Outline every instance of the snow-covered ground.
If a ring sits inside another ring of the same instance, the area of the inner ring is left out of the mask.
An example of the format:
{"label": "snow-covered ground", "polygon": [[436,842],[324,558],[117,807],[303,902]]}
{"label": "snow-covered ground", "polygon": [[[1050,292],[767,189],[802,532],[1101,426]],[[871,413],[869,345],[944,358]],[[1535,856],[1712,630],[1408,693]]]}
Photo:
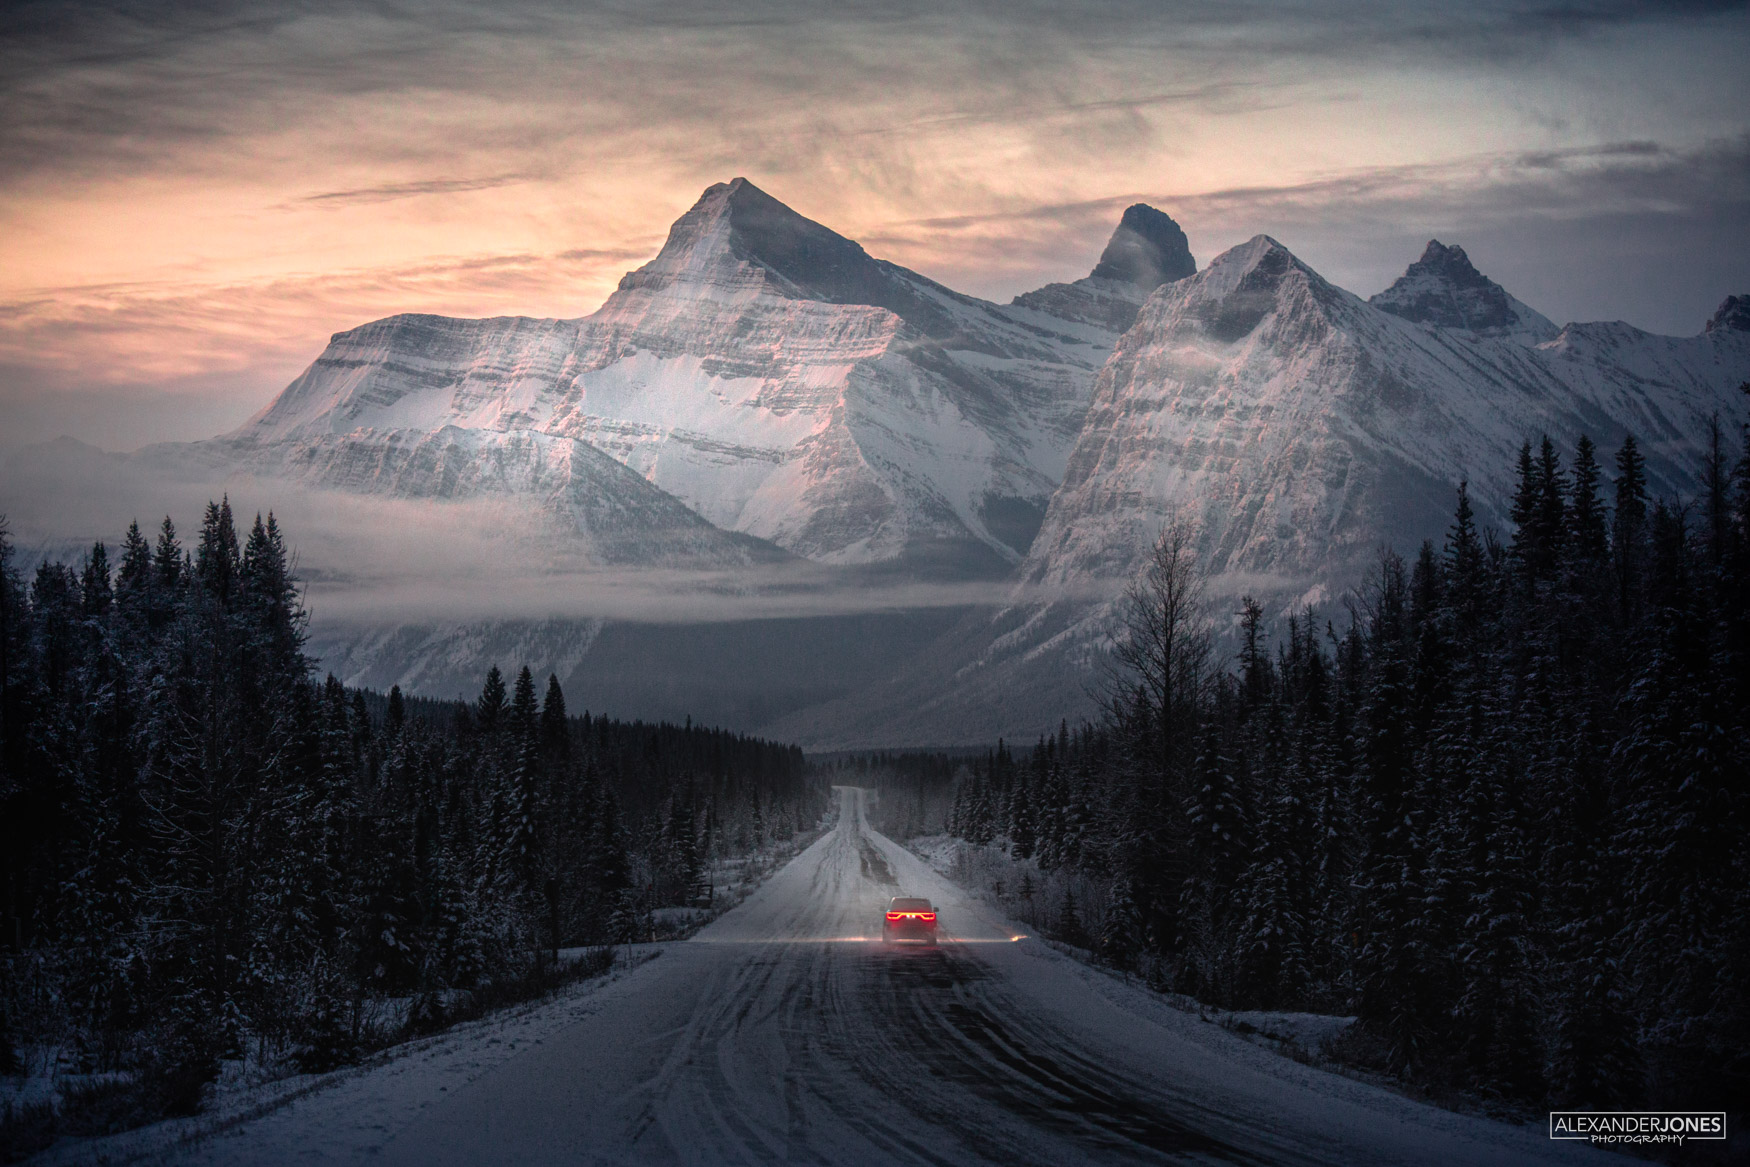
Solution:
{"label": "snow-covered ground", "polygon": [[[33,1162],[55,1163],[159,1161],[183,1148],[280,1109],[296,1098],[340,1088],[364,1072],[380,1075],[371,1080],[389,1083],[383,1104],[391,1109],[404,1090],[400,1080],[412,1075],[414,1096],[429,1090],[435,1073],[442,1093],[449,1078],[478,1071],[573,1018],[576,1011],[565,1008],[657,956],[672,942],[684,939],[746,899],[761,883],[814,841],[836,818],[836,806],[817,827],[788,839],[768,841],[748,853],[714,861],[709,871],[713,892],[709,906],[660,908],[648,915],[649,941],[618,948],[605,982],[597,977],[567,986],[554,995],[508,1007],[440,1034],[375,1051],[361,1065],[323,1074],[297,1074],[284,1059],[263,1061],[255,1057],[224,1062],[201,1115],[106,1137],[65,1137]],[[26,1075],[0,1078],[0,1106],[53,1105],[57,1092],[114,1076],[66,1073],[59,1048],[28,1050]],[[391,1033],[401,1029],[411,998],[373,1001],[368,1029]],[[561,948],[562,962],[594,961],[603,955],[601,948]],[[345,1148],[354,1146],[356,1132],[339,1135]]]}
{"label": "snow-covered ground", "polygon": [[[1586,1160],[1596,1154],[1583,1145],[1551,1143],[1540,1126],[1517,1127],[1452,1113],[1281,1057],[1033,939],[865,823],[861,792],[845,789],[838,824],[746,899],[685,942],[651,947],[662,955],[538,1005],[508,1012],[397,1051],[379,1061],[201,1120],[209,1136],[185,1143],[196,1128],[158,1128],[98,1144],[60,1147],[47,1162],[527,1164],[560,1163],[1041,1163],[1192,1160],[1250,1163],[1515,1163]],[[893,894],[928,895],[942,911],[943,944],[889,949],[874,939],[885,900]]]}
{"label": "snow-covered ground", "polygon": [[[1105,884],[1064,870],[1043,873],[1034,861],[1012,859],[1002,842],[978,846],[944,833],[909,838],[905,846],[937,873],[976,893],[986,908],[1018,919],[1017,929],[1032,931],[1041,920],[1052,922],[1065,887],[1076,896],[1085,930],[1098,934],[1106,911]],[[1354,1017],[1291,1011],[1221,1010],[1178,993],[1157,993],[1159,999],[1262,1045],[1295,1058],[1330,1064],[1326,1050],[1356,1021]],[[1052,945],[1061,953],[1092,963],[1092,952],[1059,943]],[[1032,888],[1026,900],[1017,892],[1025,880]]]}

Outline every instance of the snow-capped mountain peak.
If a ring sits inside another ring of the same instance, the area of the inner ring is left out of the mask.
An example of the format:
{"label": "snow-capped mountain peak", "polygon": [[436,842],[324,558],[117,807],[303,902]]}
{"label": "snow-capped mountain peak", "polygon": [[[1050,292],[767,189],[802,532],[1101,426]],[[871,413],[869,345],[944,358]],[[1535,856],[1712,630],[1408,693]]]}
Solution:
{"label": "snow-capped mountain peak", "polygon": [[1462,247],[1430,240],[1419,260],[1411,264],[1403,276],[1368,301],[1372,306],[1414,322],[1495,337],[1511,337],[1535,344],[1554,338],[1560,330],[1553,322],[1522,303],[1476,269]]}
{"label": "snow-capped mountain peak", "polygon": [[[973,574],[1019,581],[1012,606],[958,628],[874,705],[859,697],[842,716],[921,740],[985,740],[1060,713],[1064,694],[1083,684],[1107,620],[1100,597],[1123,585],[1168,517],[1192,518],[1216,596],[1249,592],[1279,610],[1306,601],[1329,603],[1368,572],[1382,542],[1406,548],[1448,523],[1455,482],[1467,479],[1479,523],[1504,524],[1514,451],[1546,432],[1566,450],[1584,432],[1608,452],[1632,430],[1656,492],[1683,492],[1709,416],[1741,420],[1750,365],[1750,297],[1729,297],[1698,337],[1656,337],[1622,323],[1554,326],[1476,270],[1462,249],[1434,242],[1391,288],[1367,301],[1327,281],[1275,239],[1260,234],[1196,270],[1182,233],[1162,212],[1131,206],[1090,275],[993,305],[889,263],[740,179],[710,187],[675,223],[660,253],[626,279],[598,312],[577,320],[389,318],[341,333],[268,410],[226,438],[161,454],[335,489],[431,502],[471,499],[507,521],[542,517],[539,545],[570,561],[722,571],[807,559],[891,578]],[[370,675],[412,681],[381,640]]]}
{"label": "snow-capped mountain peak", "polygon": [[[709,187],[694,206],[675,223],[659,256],[620,280],[620,292],[667,292],[687,287],[717,289],[759,289],[790,299],[885,308],[928,337],[951,336],[956,329],[941,301],[977,303],[920,276],[871,257],[861,245],[804,216],[758,188],[744,177]],[[617,306],[612,298],[604,310],[611,313]]]}
{"label": "snow-capped mountain peak", "polygon": [[1197,322],[1208,337],[1231,344],[1249,335],[1269,313],[1297,316],[1331,303],[1343,294],[1271,236],[1259,235],[1216,258],[1202,273],[1178,286],[1144,309],[1156,321],[1175,311],[1183,317]]}

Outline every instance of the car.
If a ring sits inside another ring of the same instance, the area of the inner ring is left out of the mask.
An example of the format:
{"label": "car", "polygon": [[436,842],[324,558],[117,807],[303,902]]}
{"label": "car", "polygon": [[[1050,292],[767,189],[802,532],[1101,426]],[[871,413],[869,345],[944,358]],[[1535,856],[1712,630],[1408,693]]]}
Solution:
{"label": "car", "polygon": [[937,941],[938,914],[928,899],[912,897],[893,897],[888,905],[883,925],[883,940],[889,943],[902,940],[916,940],[933,946]]}

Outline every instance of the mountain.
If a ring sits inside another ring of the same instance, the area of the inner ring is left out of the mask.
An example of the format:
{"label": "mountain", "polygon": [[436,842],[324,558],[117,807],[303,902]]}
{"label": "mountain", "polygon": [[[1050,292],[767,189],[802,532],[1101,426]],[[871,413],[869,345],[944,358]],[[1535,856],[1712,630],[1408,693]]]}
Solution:
{"label": "mountain", "polygon": [[1478,272],[1461,246],[1445,246],[1437,240],[1430,240],[1422,256],[1390,287],[1367,300],[1370,305],[1410,321],[1492,337],[1508,337],[1533,344],[1552,339],[1561,331],[1549,320],[1510,295],[1500,285]]}
{"label": "mountain", "polygon": [[[544,505],[599,489],[608,481],[582,447],[605,455],[723,531],[756,537],[798,556],[833,565],[901,561],[959,574],[1001,576],[1025,554],[1077,436],[1093,378],[1117,338],[1110,326],[1023,305],[1000,306],[963,295],[881,259],[739,179],[710,187],[674,225],[658,256],[625,278],[599,311],[581,320],[452,320],[428,316],[391,317],[335,336],[325,352],[262,413],[219,443],[235,460],[281,467],[303,481],[346,489],[446,497],[447,479],[419,482],[399,473],[401,455],[440,434],[527,435],[528,442],[582,442],[566,465],[591,460],[591,475],[574,489],[534,483],[530,493]],[[664,555],[660,532],[650,532],[653,554]],[[644,502],[629,498],[618,510],[640,511]]]}
{"label": "mountain", "polygon": [[[347,681],[454,696],[493,663],[539,663],[599,713],[703,717],[818,747],[973,743],[1026,735],[1092,709],[1116,596],[1169,516],[1193,519],[1217,606],[1251,593],[1277,615],[1312,602],[1330,611],[1391,543],[1406,553],[1449,524],[1456,482],[1467,479],[1480,522],[1505,529],[1515,452],[1547,432],[1566,453],[1584,432],[1608,455],[1631,430],[1641,444],[1656,493],[1689,495],[1708,417],[1742,420],[1750,371],[1750,297],[1730,297],[1698,336],[1665,338],[1618,323],[1556,325],[1477,270],[1462,248],[1433,241],[1394,284],[1367,301],[1330,283],[1278,242],[1260,234],[1198,270],[1182,230],[1145,204],[1128,207],[1091,274],[995,305],[887,262],[740,179],[707,188],[648,263],[626,275],[598,312],[576,319],[391,317],[344,332],[264,411],[228,436],[136,454],[130,463],[201,478],[251,472],[329,491],[411,503],[440,529],[456,503],[510,531],[531,612],[497,596],[495,619],[389,617],[352,627],[319,616],[311,644]],[[618,586],[632,577],[690,581],[612,619],[557,589]],[[771,600],[764,619],[673,598]],[[308,564],[322,590],[349,583]]]}
{"label": "mountain", "polygon": [[1568,458],[1580,434],[1592,436],[1606,458],[1631,431],[1645,454],[1654,493],[1693,497],[1707,419],[1742,420],[1746,405],[1738,386],[1750,379],[1750,301],[1730,298],[1699,336],[1657,336],[1621,323],[1553,325],[1476,272],[1461,250],[1434,243],[1394,286],[1368,302],[1329,283],[1272,238],[1260,236],[1219,256],[1203,271],[1153,292],[1100,374],[1081,435],[1007,607],[973,614],[913,669],[870,691],[780,721],[771,731],[838,746],[881,744],[902,725],[920,741],[947,743],[1033,735],[1064,717],[1093,713],[1102,643],[1113,627],[1112,597],[1137,573],[1156,533],[1172,515],[1192,519],[1217,610],[1249,592],[1278,616],[1310,603],[1330,608],[1365,577],[1385,544],[1405,553],[1448,529],[1458,481],[1467,480],[1480,522],[1506,530],[1517,448],[1548,433]]}
{"label": "mountain", "polygon": [[1672,493],[1694,489],[1691,459],[1710,413],[1736,414],[1736,385],[1750,374],[1750,333],[1722,328],[1689,339],[1658,337],[1622,324],[1553,326],[1477,273],[1459,249],[1433,244],[1393,287],[1368,302],[1329,283],[1275,240],[1260,236],[1221,255],[1195,277],[1164,287],[1150,299],[1100,375],[1081,438],[1021,574],[1029,584],[1061,585],[1128,578],[1155,531],[1170,514],[1183,514],[1200,524],[1207,568],[1231,590],[1333,596],[1362,576],[1381,542],[1408,548],[1447,525],[1456,482],[1466,479],[1482,519],[1504,526],[1517,447],[1546,432],[1568,451],[1582,432],[1610,450],[1631,430],[1647,452],[1654,489]]}
{"label": "mountain", "polygon": [[[888,262],[739,179],[710,187],[674,225],[657,256],[625,277],[600,310],[579,319],[389,317],[341,333],[266,409],[232,433],[208,442],[150,448],[134,462],[175,476],[212,478],[242,471],[331,491],[411,502],[489,506],[522,557],[585,565],[717,572],[709,588],[744,593],[764,586],[737,570],[810,560],[841,576],[831,586],[1008,578],[1029,548],[1080,428],[1093,382],[1121,331],[1101,304],[1118,304],[1123,324],[1161,279],[1196,270],[1181,232],[1166,215],[1140,204],[1125,213],[1093,274],[1056,302],[992,304]],[[733,622],[672,640],[665,627],[549,618],[395,622],[363,628],[318,620],[311,645],[346,681],[451,695],[506,652],[570,676],[586,697],[633,716],[650,706],[682,716],[691,700],[728,715],[771,717],[891,674],[953,619],[914,611],[810,620]],[[784,665],[757,680],[772,697],[752,703],[707,683],[733,656],[747,686],[748,648],[779,628]],[[847,646],[868,635],[894,651],[859,655]],[[648,655],[688,682],[654,679]],[[841,662],[833,677],[814,666],[821,659]]]}
{"label": "mountain", "polygon": [[1139,203],[1128,207],[1091,275],[1070,283],[1054,283],[1015,298],[1011,304],[1124,332],[1130,328],[1143,301],[1161,285],[1193,275],[1197,269],[1184,232],[1169,216],[1150,206]]}

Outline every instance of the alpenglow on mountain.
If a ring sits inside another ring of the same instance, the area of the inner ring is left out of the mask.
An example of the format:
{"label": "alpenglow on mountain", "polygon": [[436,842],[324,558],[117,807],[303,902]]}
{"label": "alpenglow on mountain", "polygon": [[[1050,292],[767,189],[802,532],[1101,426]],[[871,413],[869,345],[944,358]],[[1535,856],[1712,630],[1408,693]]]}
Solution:
{"label": "alpenglow on mountain", "polygon": [[[1013,581],[1010,601],[933,622],[894,613],[883,626],[894,650],[834,680],[830,668],[784,701],[732,704],[742,725],[819,746],[973,743],[1036,733],[1084,691],[1110,628],[1110,603],[1169,515],[1192,517],[1217,598],[1255,594],[1277,610],[1340,599],[1388,543],[1405,550],[1448,524],[1457,482],[1467,480],[1481,521],[1504,528],[1515,451],[1547,432],[1565,451],[1585,432],[1608,454],[1631,430],[1643,446],[1654,491],[1690,495],[1708,417],[1741,421],[1750,366],[1750,299],[1732,296],[1696,337],[1660,337],[1621,323],[1555,325],[1477,270],[1462,248],[1434,241],[1392,286],[1367,301],[1329,283],[1274,239],[1260,235],[1197,269],[1183,231],[1158,209],[1131,205],[1089,276],[991,304],[888,262],[739,180],[711,187],[675,224],[657,257],[626,276],[599,311],[579,319],[392,317],[335,335],[325,352],[261,414],[223,439],[150,452],[150,459],[251,467],[312,487],[412,500],[488,499],[543,525],[556,550],[597,563],[738,573],[806,560],[860,578]],[[345,680],[449,694],[506,646],[572,673],[567,689],[607,675],[612,625],[534,621],[507,627],[319,629],[318,643]],[[610,708],[613,713],[679,715],[689,677],[720,678],[748,665],[721,635],[701,633],[663,657],[673,709]],[[819,640],[804,619],[762,630],[751,642],[815,665],[849,640],[843,626]]]}

